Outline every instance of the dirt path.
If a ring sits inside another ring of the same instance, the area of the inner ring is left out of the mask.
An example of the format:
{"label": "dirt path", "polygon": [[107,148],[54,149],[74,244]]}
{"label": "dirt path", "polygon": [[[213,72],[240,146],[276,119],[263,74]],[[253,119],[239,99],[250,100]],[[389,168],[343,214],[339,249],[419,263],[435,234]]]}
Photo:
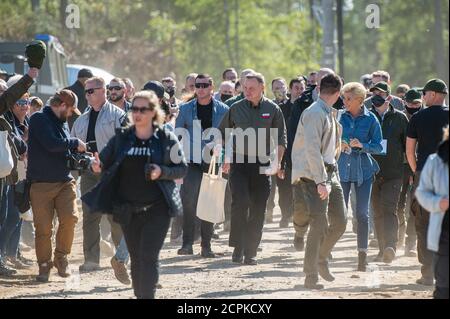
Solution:
{"label": "dirt path", "polygon": [[[347,231],[335,247],[331,268],[337,279],[332,283],[323,282],[326,288],[321,291],[307,291],[302,286],[305,276],[301,273],[304,253],[295,251],[292,244],[293,228],[283,229],[278,228],[279,211],[275,210],[275,223],[265,225],[258,266],[240,266],[231,263],[232,248],[227,246],[228,234],[220,231],[220,239],[213,241],[213,249],[222,255],[213,260],[206,260],[199,257],[200,248],[198,244],[193,247],[196,255],[189,257],[177,256],[176,251],[179,247],[167,241],[161,253],[161,272],[160,281],[162,288],[157,291],[157,298],[178,298],[182,299],[201,298],[283,298],[287,299],[310,298],[431,298],[432,288],[416,285],[415,281],[421,273],[417,258],[408,258],[403,256],[403,250],[399,251],[399,257],[390,265],[371,262],[367,273],[359,273],[355,271],[357,262],[356,237],[351,231],[351,223],[349,222]],[[53,269],[51,283],[39,284],[34,281],[34,276],[37,272],[37,265],[28,270],[20,270],[13,279],[0,278],[0,298],[133,298],[132,288],[125,286],[116,281],[109,263],[110,258],[101,258],[102,271],[79,275],[77,270],[82,261],[81,221],[76,228],[76,237],[70,262],[74,273],[68,280],[58,277]],[[36,259],[32,251],[24,252],[25,257]],[[371,260],[376,256],[376,250],[370,249],[369,254]]]}

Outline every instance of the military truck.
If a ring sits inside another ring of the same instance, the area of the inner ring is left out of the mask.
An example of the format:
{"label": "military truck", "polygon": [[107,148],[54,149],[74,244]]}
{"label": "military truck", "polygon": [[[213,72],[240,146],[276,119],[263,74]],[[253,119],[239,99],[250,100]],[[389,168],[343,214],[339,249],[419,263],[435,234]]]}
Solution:
{"label": "military truck", "polygon": [[[68,76],[67,74],[66,55],[63,47],[57,38],[51,35],[45,34],[37,34],[34,39],[43,41],[47,47],[47,55],[36,82],[30,89],[30,94],[41,98],[45,103],[57,90],[68,86],[67,80]],[[0,69],[6,70],[10,76],[17,74],[24,74],[28,72],[28,65],[25,58],[25,51],[26,45],[30,42],[0,42]]]}

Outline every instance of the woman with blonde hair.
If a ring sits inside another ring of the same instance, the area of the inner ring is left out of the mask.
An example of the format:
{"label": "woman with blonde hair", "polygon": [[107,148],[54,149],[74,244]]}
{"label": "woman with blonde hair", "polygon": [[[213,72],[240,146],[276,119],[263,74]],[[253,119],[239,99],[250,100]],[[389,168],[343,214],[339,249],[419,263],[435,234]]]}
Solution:
{"label": "woman with blonde hair", "polygon": [[345,84],[341,91],[345,107],[345,111],[340,118],[340,123],[343,127],[342,140],[342,152],[338,161],[339,174],[344,194],[344,199],[348,208],[348,203],[350,190],[353,183],[355,187],[356,200],[357,238],[358,260],[358,271],[366,271],[369,229],[369,206],[374,176],[379,171],[379,167],[377,163],[370,154],[380,154],[383,150],[382,143],[382,132],[380,124],[375,115],[364,106],[364,102],[366,95],[366,91],[363,85],[355,82]]}
{"label": "woman with blonde hair", "polygon": [[114,220],[121,225],[130,255],[131,263],[131,274],[135,296],[139,299],[154,299],[159,276],[158,265],[159,253],[163,245],[169,226],[171,217],[179,216],[182,211],[181,200],[175,180],[184,177],[187,171],[187,165],[180,145],[176,136],[168,130],[162,127],[164,120],[164,115],[159,105],[159,100],[153,92],[148,91],[135,93],[130,109],[132,125],[119,131],[109,142],[105,149],[101,152],[100,156],[96,153],[91,168],[96,173],[104,172],[101,181],[88,193],[81,198],[93,211],[112,212]]}

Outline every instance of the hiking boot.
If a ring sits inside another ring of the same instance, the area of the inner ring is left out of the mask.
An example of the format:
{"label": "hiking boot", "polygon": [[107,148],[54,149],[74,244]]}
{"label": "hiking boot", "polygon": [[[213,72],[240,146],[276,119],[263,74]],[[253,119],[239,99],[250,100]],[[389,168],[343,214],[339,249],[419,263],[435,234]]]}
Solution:
{"label": "hiking boot", "polygon": [[395,250],[391,247],[388,247],[384,249],[383,254],[383,262],[386,263],[390,264],[395,258],[396,254]]}
{"label": "hiking boot", "polygon": [[243,250],[238,248],[235,248],[233,252],[232,258],[232,262],[242,264],[243,262]]}
{"label": "hiking boot", "polygon": [[84,264],[80,265],[79,268],[80,273],[83,273],[96,271],[100,270],[100,266],[98,263],[90,262],[86,262],[85,260]]}
{"label": "hiking boot", "polygon": [[179,255],[193,255],[193,249],[191,245],[187,245],[185,246],[181,246],[183,247],[179,249],[177,253]]}
{"label": "hiking boot", "polygon": [[216,258],[216,257],[215,253],[210,249],[212,248],[202,248],[201,251],[201,257],[206,258]]}
{"label": "hiking boot", "polygon": [[303,251],[304,249],[304,237],[301,237],[296,235],[294,238],[293,245],[294,243],[294,248],[298,251]]}
{"label": "hiking boot", "polygon": [[421,285],[428,286],[433,286],[434,282],[433,278],[430,278],[422,277],[416,281],[416,283]]}
{"label": "hiking boot", "polygon": [[289,226],[289,219],[287,218],[281,218],[279,225],[279,228],[288,228]]}
{"label": "hiking boot", "polygon": [[327,263],[319,263],[318,266],[318,271],[320,276],[325,280],[329,282],[331,282],[335,280],[335,278],[331,272],[330,271]]}
{"label": "hiking boot", "polygon": [[316,276],[306,276],[304,284],[304,286],[306,289],[319,290],[324,288],[325,287],[321,284],[318,284],[318,277]]}
{"label": "hiking boot", "polygon": [[63,255],[59,255],[61,256],[55,256],[53,263],[58,272],[58,275],[61,277],[66,278],[70,276],[71,275],[69,271],[68,270],[68,263],[67,256]]}
{"label": "hiking boot", "polygon": [[13,268],[19,270],[26,269],[30,267],[31,267],[31,265],[25,264],[21,262],[18,258],[14,257],[6,257],[6,260],[9,265]]}
{"label": "hiking boot", "polygon": [[358,264],[357,271],[364,272],[366,272],[367,260],[367,253],[362,251],[361,251],[359,252],[358,253]]}
{"label": "hiking boot", "polygon": [[115,276],[118,281],[125,285],[130,285],[131,281],[125,264],[126,263],[118,261],[115,256],[111,258],[111,265],[114,271]]}
{"label": "hiking boot", "polygon": [[6,277],[10,277],[17,273],[17,271],[8,267],[0,258],[0,276]]}
{"label": "hiking boot", "polygon": [[39,282],[45,283],[49,281],[50,273],[51,270],[53,266],[53,264],[50,260],[49,262],[45,263],[39,265],[39,273],[36,279]]}

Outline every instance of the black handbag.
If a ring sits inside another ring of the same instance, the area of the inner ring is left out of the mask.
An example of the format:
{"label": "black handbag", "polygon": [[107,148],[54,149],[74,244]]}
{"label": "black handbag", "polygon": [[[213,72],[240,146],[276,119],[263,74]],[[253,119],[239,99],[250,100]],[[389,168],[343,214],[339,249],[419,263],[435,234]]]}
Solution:
{"label": "black handbag", "polygon": [[30,201],[30,194],[31,182],[27,180],[25,180],[18,182],[14,187],[14,203],[15,205],[18,209],[21,214],[25,213],[26,212],[31,208]]}

